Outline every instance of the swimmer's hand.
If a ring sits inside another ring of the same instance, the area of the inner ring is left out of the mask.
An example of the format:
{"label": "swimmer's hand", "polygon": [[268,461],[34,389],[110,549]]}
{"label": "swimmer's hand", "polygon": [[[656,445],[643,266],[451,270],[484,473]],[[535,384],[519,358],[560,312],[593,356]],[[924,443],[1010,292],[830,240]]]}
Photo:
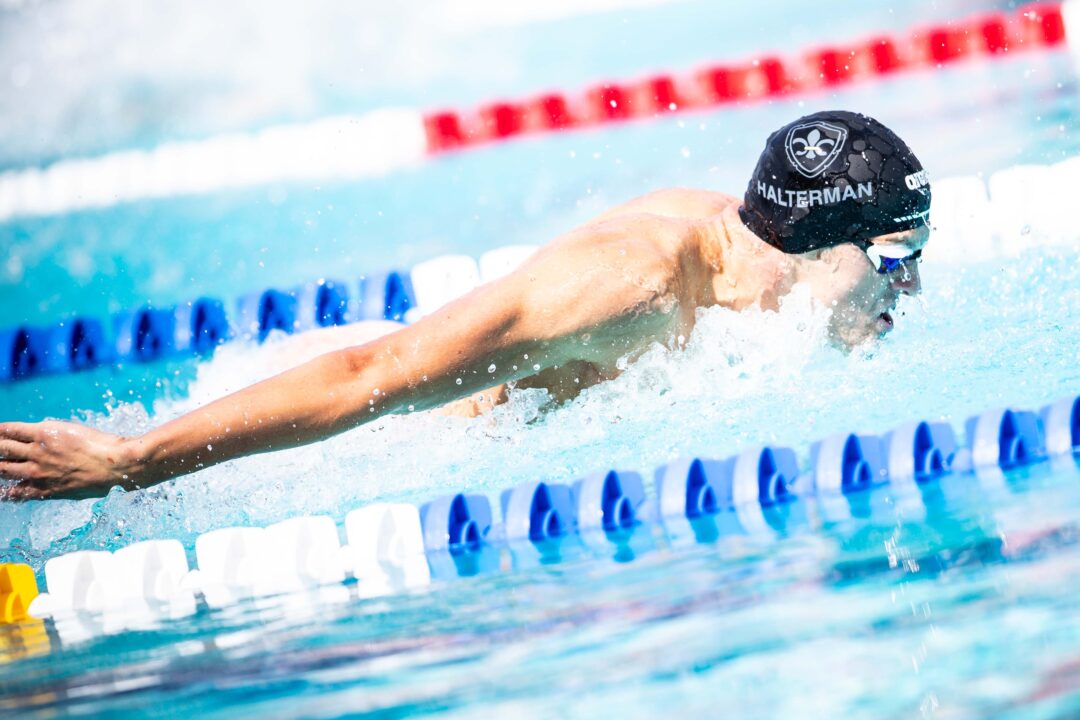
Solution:
{"label": "swimmer's hand", "polygon": [[55,421],[39,423],[0,423],[0,478],[15,482],[15,486],[0,490],[0,500],[31,500],[51,498],[77,499],[103,496],[114,484],[131,489],[129,453],[124,438],[101,432],[79,424]]}

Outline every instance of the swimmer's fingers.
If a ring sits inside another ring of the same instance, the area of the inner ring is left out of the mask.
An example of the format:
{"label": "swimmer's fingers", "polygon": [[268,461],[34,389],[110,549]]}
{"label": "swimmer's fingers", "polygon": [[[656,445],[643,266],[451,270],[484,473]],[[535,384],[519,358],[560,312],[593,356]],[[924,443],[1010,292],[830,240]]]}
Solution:
{"label": "swimmer's fingers", "polygon": [[30,486],[24,486],[19,485],[6,489],[6,491],[0,490],[0,501],[14,501],[43,500],[48,498],[49,494],[42,489]]}
{"label": "swimmer's fingers", "polygon": [[37,442],[40,438],[40,426],[36,424],[17,422],[5,422],[0,424],[0,439],[4,439],[27,443]]}
{"label": "swimmer's fingers", "polygon": [[18,484],[0,490],[0,500],[25,500],[43,497],[42,490],[30,484],[37,475],[38,469],[32,463],[20,462],[0,461],[0,478],[16,482]]}
{"label": "swimmer's fingers", "polygon": [[6,460],[0,460],[0,478],[7,480],[11,480],[25,482],[31,480],[30,475],[31,468],[29,463]]}
{"label": "swimmer's fingers", "polygon": [[0,439],[0,461],[24,461],[32,458],[32,450],[36,447],[32,444],[3,439]]}
{"label": "swimmer's fingers", "polygon": [[8,500],[17,501],[43,499],[51,497],[56,493],[56,488],[51,486],[48,475],[41,466],[34,462],[15,462],[6,460],[0,462],[0,479],[14,481],[15,485],[0,490],[0,500]]}

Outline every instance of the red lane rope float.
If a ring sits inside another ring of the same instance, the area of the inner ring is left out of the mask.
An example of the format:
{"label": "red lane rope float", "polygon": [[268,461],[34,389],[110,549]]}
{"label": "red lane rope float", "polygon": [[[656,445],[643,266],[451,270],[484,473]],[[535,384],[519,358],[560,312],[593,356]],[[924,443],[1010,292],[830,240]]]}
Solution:
{"label": "red lane rope float", "polygon": [[1066,43],[1066,32],[1060,3],[1038,3],[1025,5],[1013,13],[983,14],[944,24],[914,29],[903,34],[875,37],[848,45],[822,47],[788,58],[770,55],[739,63],[710,66],[688,75],[659,74],[639,80],[603,83],[576,94],[552,92],[529,98],[488,103],[470,111],[443,110],[424,115],[429,153],[439,153],[530,134],[566,130],[721,105],[778,97],[825,88],[829,89],[906,70],[933,68],[974,57],[994,58],[1040,48],[1052,48]]}

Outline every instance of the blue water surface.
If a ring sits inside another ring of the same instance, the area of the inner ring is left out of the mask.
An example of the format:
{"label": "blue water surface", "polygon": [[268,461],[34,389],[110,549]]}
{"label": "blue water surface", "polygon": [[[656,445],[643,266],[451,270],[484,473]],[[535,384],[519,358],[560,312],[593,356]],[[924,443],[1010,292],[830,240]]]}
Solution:
{"label": "blue water surface", "polygon": [[[884,487],[832,506],[802,498],[771,532],[741,533],[737,514],[713,543],[673,542],[656,526],[641,527],[633,556],[583,550],[563,563],[522,570],[504,553],[499,572],[376,600],[360,600],[349,586],[329,595],[261,600],[165,623],[156,629],[64,643],[54,631],[0,629],[0,713],[228,717],[442,716],[447,717],[698,717],[1071,717],[1080,705],[1077,607],[1080,584],[1080,467],[1068,458],[999,476],[956,475],[919,487]],[[46,559],[75,550],[119,548],[144,539],[177,538],[190,550],[198,533],[231,525],[262,525],[309,512],[342,519],[347,511],[373,501],[423,502],[448,492],[498,493],[523,481],[567,482],[599,468],[622,467],[644,471],[687,454],[722,457],[763,442],[793,446],[806,466],[808,443],[838,431],[882,432],[915,417],[951,422],[958,432],[968,415],[999,405],[1033,408],[1080,390],[1080,244],[1016,237],[1023,251],[936,260],[932,238],[922,269],[924,294],[899,306],[896,330],[881,342],[844,355],[825,342],[825,312],[796,291],[778,314],[704,309],[684,350],[654,348],[617,378],[558,408],[540,391],[520,391],[491,415],[472,420],[417,415],[387,418],[315,446],[232,462],[139,493],[115,492],[98,501],[31,503],[0,507],[0,562],[28,562],[40,573]],[[479,253],[504,244],[544,242],[610,205],[658,187],[685,185],[740,192],[767,131],[798,114],[827,107],[858,108],[887,120],[916,150],[933,176],[989,174],[1021,163],[1052,163],[1078,154],[1076,84],[1071,57],[1053,52],[919,73],[832,93],[515,143],[441,158],[417,170],[359,183],[278,187],[142,203],[57,217],[15,220],[0,227],[7,254],[0,299],[11,321],[45,322],[70,313],[105,314],[143,301],[174,302],[202,293],[221,294],[411,263],[445,252]],[[4,418],[79,417],[114,432],[137,433],[272,372],[288,341],[276,337],[266,346],[229,345],[212,360],[109,369],[0,387]],[[642,56],[678,66],[719,56],[701,24],[667,55],[644,26],[683,27],[708,8],[692,3],[627,12],[639,29],[588,64],[520,71],[534,85],[648,70]],[[595,31],[612,20],[603,14],[514,32],[523,57],[550,58],[547,37]],[[891,8],[879,3],[860,21],[831,10],[837,38],[878,27]],[[508,80],[495,78],[432,99],[469,102]],[[780,43],[808,44],[805,25],[789,7]],[[136,145],[139,134],[104,135],[86,147]],[[938,3],[935,15],[970,10],[974,3]],[[733,54],[763,45],[735,32]],[[637,53],[629,40],[652,37]]]}

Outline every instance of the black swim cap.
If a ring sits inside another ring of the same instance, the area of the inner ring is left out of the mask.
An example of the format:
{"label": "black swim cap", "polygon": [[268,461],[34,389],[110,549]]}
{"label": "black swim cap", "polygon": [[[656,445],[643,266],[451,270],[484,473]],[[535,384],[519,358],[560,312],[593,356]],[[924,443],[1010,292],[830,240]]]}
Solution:
{"label": "black swim cap", "polygon": [[875,236],[917,228],[928,221],[931,197],[927,174],[908,146],[888,128],[868,116],[844,111],[824,111],[805,116],[779,129],[769,137],[752,176],[739,212],[744,224],[762,240],[787,253],[802,253],[847,242],[864,243]]}

